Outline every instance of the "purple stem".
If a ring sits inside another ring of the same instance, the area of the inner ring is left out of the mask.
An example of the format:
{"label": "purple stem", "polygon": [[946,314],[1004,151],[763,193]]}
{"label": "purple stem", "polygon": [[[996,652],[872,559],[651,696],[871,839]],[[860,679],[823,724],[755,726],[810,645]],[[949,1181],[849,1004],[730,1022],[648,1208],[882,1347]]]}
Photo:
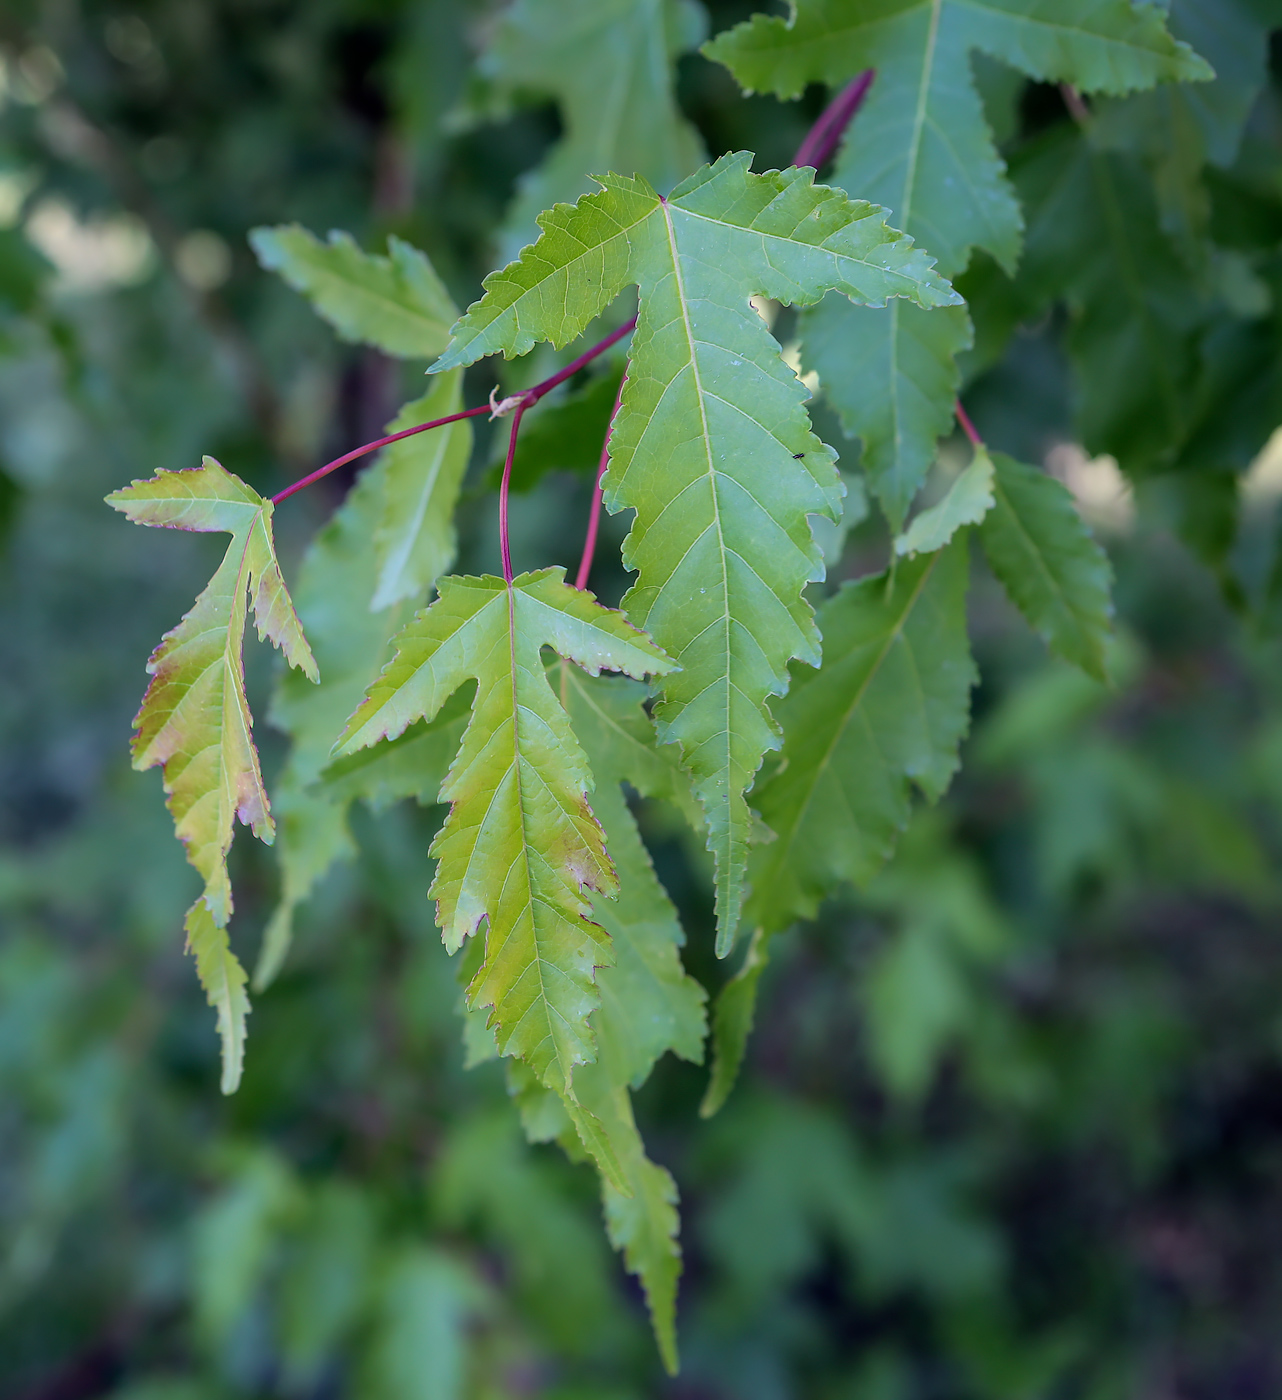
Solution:
{"label": "purple stem", "polygon": [[404,438],[490,411],[489,404],[478,407],[425,423],[363,445],[327,463],[279,492],[271,498],[273,504],[277,504],[353,460]]}
{"label": "purple stem", "polygon": [[615,420],[620,408],[625,377],[621,382],[611,414],[600,456],[583,553],[574,586],[581,591],[585,589],[593,562],[603,501],[602,481],[609,462],[609,444]]}
{"label": "purple stem", "polygon": [[984,449],[984,443],[959,399],[955,405],[955,411],[958,422],[972,445],[977,450]]}
{"label": "purple stem", "polygon": [[513,411],[509,444],[501,482],[499,500],[499,530],[503,572],[505,581],[509,586],[513,580],[513,572],[511,563],[508,521],[508,509],[510,482],[520,424],[528,403],[523,399]]}
{"label": "purple stem", "polygon": [[817,120],[798,149],[793,164],[798,167],[810,166],[819,170],[833,154],[845,130],[861,106],[875,77],[875,70],[869,68],[857,76],[831,101]]}

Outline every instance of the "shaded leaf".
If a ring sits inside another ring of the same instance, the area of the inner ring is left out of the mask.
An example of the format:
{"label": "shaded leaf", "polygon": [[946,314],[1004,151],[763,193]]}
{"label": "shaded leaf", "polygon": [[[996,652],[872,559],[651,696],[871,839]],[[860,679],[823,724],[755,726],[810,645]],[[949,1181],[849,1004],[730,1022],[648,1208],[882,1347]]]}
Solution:
{"label": "shaded leaf", "polygon": [[1000,454],[993,454],[995,504],[981,525],[980,537],[991,567],[1032,627],[1054,651],[1100,680],[1108,680],[1106,644],[1111,633],[1111,570],[1108,559],[1083,522],[1066,488],[1043,472]]}
{"label": "shaded leaf", "polygon": [[864,308],[830,295],[817,307],[804,311],[801,322],[803,365],[818,374],[827,399],[839,414],[846,434],[863,439],[863,464],[893,528],[898,529],[934,458],[937,440],[953,426],[953,402],[961,379],[955,356],[972,344],[972,330],[966,310],[958,306],[926,310],[902,300],[891,301],[884,309]]}
{"label": "shaded leaf", "polygon": [[704,160],[701,138],[677,106],[673,86],[674,59],[699,44],[707,31],[702,7],[693,0],[600,0],[588,6],[570,0],[519,0],[504,12],[480,66],[506,90],[548,93],[558,100],[564,133],[543,163],[520,180],[517,198],[507,215],[500,249],[507,259],[538,236],[537,215],[559,202],[570,202],[591,189],[593,173],[615,170],[639,176],[665,191]]}

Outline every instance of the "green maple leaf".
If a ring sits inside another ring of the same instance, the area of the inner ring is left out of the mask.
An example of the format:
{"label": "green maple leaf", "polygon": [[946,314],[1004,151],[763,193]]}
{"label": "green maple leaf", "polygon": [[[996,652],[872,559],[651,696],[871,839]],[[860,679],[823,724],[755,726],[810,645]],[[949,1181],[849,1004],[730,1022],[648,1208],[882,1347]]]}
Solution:
{"label": "green maple leaf", "polygon": [[[642,1282],[661,1354],[670,1372],[676,1371],[675,1302],[681,1266],[676,1186],[668,1172],[648,1159],[633,1116],[629,1090],[643,1084],[657,1059],[669,1050],[690,1061],[701,1062],[706,1025],[704,990],[684,972],[678,952],[685,939],[673,905],[658,880],[622,790],[624,782],[640,793],[688,807],[687,781],[667,752],[656,747],[653,725],[642,707],[648,688],[622,676],[589,676],[563,662],[548,672],[587,755],[596,781],[592,807],[602,826],[618,880],[618,897],[592,896],[592,915],[609,934],[614,962],[597,972],[600,1004],[591,1017],[599,1051],[594,1062],[576,1069],[573,1098],[550,1091],[526,1071],[509,1073],[509,1086],[532,1142],[559,1137],[573,1158],[584,1148],[598,1161],[609,1239]],[[473,1019],[468,1031],[470,1065],[496,1053],[493,1034],[480,1031]]]}
{"label": "green maple leaf", "polygon": [[606,175],[601,192],[541,215],[542,237],[519,260],[486,279],[486,295],[458,323],[449,349],[433,370],[456,369],[491,353],[524,354],[540,338],[566,345],[631,281],[640,286],[640,313],[621,409],[611,437],[606,504],[637,511],[623,561],[640,574],[623,606],[682,667],[665,679],[656,712],[661,740],[678,742],[705,813],[716,868],[719,951],[728,951],[738,924],[752,818],[743,795],[767,750],[779,743],[766,698],[786,690],[789,659],[819,663],[819,638],[802,588],[823,573],[806,514],[837,516],[841,491],[831,452],[809,431],[804,390],[748,299],[756,293],[792,303],[814,302],[830,287],[867,304],[901,294],[928,305],[956,300],[922,255],[886,226],[875,209],[813,182],[810,170],[752,174],[742,152],[699,171],[664,200],[644,181]]}
{"label": "green maple leaf", "polygon": [[623,1252],[628,1269],[641,1277],[660,1349],[670,1372],[676,1371],[675,1304],[680,1265],[676,1185],[668,1172],[648,1159],[633,1117],[628,1090],[644,1083],[658,1057],[669,1051],[695,1063],[702,1060],[706,1023],[704,990],[684,972],[678,952],[685,939],[674,907],[658,880],[620,785],[626,782],[640,794],[680,802],[685,779],[665,752],[655,746],[653,725],[642,708],[646,687],[620,677],[592,678],[563,665],[562,674],[567,712],[588,756],[596,782],[593,807],[604,831],[620,885],[618,899],[593,898],[594,916],[610,935],[614,961],[597,976],[602,1003],[592,1017],[600,1051],[596,1062],[576,1074],[576,1095],[602,1126],[628,1189],[625,1193],[603,1175],[603,1200],[611,1243]]}
{"label": "green maple leaf", "polygon": [[572,1071],[596,1057],[588,1018],[599,1001],[594,972],[611,961],[608,935],[589,920],[584,890],[612,893],[617,886],[600,827],[587,803],[590,780],[586,759],[545,676],[539,653],[547,645],[587,670],[616,669],[635,675],[660,674],[672,663],[624,618],[563,583],[563,570],[547,569],[506,583],[496,578],[444,579],[438,599],[397,636],[396,653],[348,724],[339,747],[349,753],[384,738],[395,738],[418,719],[432,719],[453,693],[471,679],[478,683],[469,724],[440,796],[452,809],[431,850],[439,860],[432,890],[445,943],[452,952],[485,921],[485,958],[467,990],[471,1007],[489,1007],[500,1053],[521,1057],[542,1081],[572,1097]]}
{"label": "green maple leaf", "polygon": [[[703,52],[727,66],[745,89],[794,99],[809,82],[841,83],[870,67],[877,74],[844,144],[831,180],[852,194],[887,206],[891,217],[952,276],[966,269],[973,247],[984,248],[1011,274],[1020,252],[1022,215],[986,122],[971,70],[971,54],[980,51],[1041,82],[1067,82],[1086,92],[1121,93],[1150,88],[1162,80],[1205,80],[1213,75],[1206,63],[1168,33],[1158,7],[1121,0],[795,0],[789,19],[759,15],[716,37]],[[933,458],[935,441],[948,427],[959,377],[954,357],[971,342],[969,324],[963,311],[929,314],[897,303],[886,315],[873,315],[834,301],[802,317],[803,364],[816,372],[849,433],[864,439],[865,464],[894,528],[898,527]]]}
{"label": "green maple leaf", "polygon": [[365,254],[348,234],[334,231],[326,244],[299,225],[253,229],[249,238],[262,266],[279,273],[290,286],[308,297],[317,310],[345,340],[373,345],[392,356],[430,358],[440,354],[457,313],[449,295],[425,255],[393,235],[388,241],[388,257]]}
{"label": "green maple leaf", "polygon": [[245,695],[242,650],[250,598],[258,631],[281,649],[291,665],[315,682],[317,667],[296,615],[276,559],[271,528],[272,504],[209,457],[198,470],[164,472],[111,494],[106,501],[138,524],[207,532],[230,532],[233,538],[215,575],[181,623],[166,635],[147,664],[152,678],[135,721],[132,764],[140,770],[161,764],[168,804],[189,859],[205,882],[201,900],[188,916],[188,935],[211,1002],[217,999],[224,1038],[224,1090],[234,1089],[243,1052],[244,978],[221,933],[233,912],[227,858],[237,817],[269,844],[275,831],[252,734],[252,721]]}
{"label": "green maple leaf", "polygon": [[505,221],[502,243],[504,257],[512,257],[538,234],[537,215],[558,202],[571,201],[592,188],[591,171],[616,170],[636,174],[667,190],[704,160],[702,141],[676,105],[672,69],[677,55],[698,46],[707,31],[703,8],[690,0],[598,0],[589,6],[560,0],[518,0],[502,16],[479,68],[504,90],[547,93],[558,99],[564,132],[543,164],[520,179],[518,195]]}
{"label": "green maple leaf", "polygon": [[829,402],[839,415],[846,435],[863,439],[862,463],[893,528],[898,529],[934,458],[938,439],[953,426],[954,402],[962,378],[955,357],[973,343],[972,327],[965,307],[949,307],[927,310],[898,299],[881,309],[859,307],[832,296],[802,315],[802,367],[817,374]]}
{"label": "green maple leaf", "polygon": [[1067,489],[1043,472],[1000,454],[993,454],[995,506],[984,519],[979,534],[990,565],[1028,621],[1054,651],[1103,682],[1108,679],[1106,645],[1111,634],[1110,566],[1106,555],[1085,526]]}
{"label": "green maple leaf", "polygon": [[933,801],[942,794],[958,764],[958,747],[969,720],[969,692],[976,678],[966,632],[967,530],[944,549],[899,562],[894,573],[869,577],[848,585],[823,605],[818,618],[825,638],[825,663],[819,672],[799,672],[779,709],[785,737],[780,764],[754,791],[752,798],[777,839],[756,849],[750,872],[753,891],[744,915],[759,931],[741,973],[722,994],[715,1037],[717,1061],[704,1112],[714,1111],[732,1086],[750,1024],[756,985],[765,962],[767,937],[796,920],[814,916],[821,901],[846,881],[865,885],[885,863],[910,816],[912,783]]}
{"label": "green maple leaf", "polygon": [[743,88],[795,99],[810,81],[836,85],[871,67],[878,74],[845,142],[834,179],[839,185],[886,206],[910,236],[930,251],[947,275],[963,270],[973,247],[985,248],[1010,272],[1018,256],[1022,216],[988,129],[971,71],[970,54],[980,51],[1043,83],[1069,82],[1084,92],[1119,94],[1153,87],[1158,81],[1195,81],[1213,78],[1211,67],[1167,31],[1161,9],[1124,0],[795,0],[789,19],[759,15],[715,38],[703,52],[728,66]]}

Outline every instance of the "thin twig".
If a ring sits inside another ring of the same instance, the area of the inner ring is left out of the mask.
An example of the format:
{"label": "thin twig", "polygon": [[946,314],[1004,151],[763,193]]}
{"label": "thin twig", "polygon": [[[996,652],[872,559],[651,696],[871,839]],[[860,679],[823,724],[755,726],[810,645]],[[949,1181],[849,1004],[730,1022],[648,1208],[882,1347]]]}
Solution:
{"label": "thin twig", "polygon": [[513,396],[496,407],[505,410],[501,415],[495,413],[495,405],[490,403],[417,426],[365,444],[329,462],[272,496],[273,504],[277,504],[346,464],[398,440],[464,419],[488,413],[492,416],[504,416],[515,410],[523,412],[633,330],[637,319],[633,318],[578,357],[564,368],[532,388]]}
{"label": "thin twig", "polygon": [[499,504],[499,529],[503,571],[505,582],[510,585],[513,580],[508,522],[508,508],[510,481],[521,420],[529,404],[522,402],[514,410],[507,454],[500,487]]}
{"label": "thin twig", "polygon": [[593,562],[603,501],[602,480],[609,463],[609,445],[615,420],[619,412],[626,375],[620,383],[605,435],[598,466],[583,553],[574,586],[583,591],[587,584]]}
{"label": "thin twig", "polygon": [[793,162],[796,167],[811,166],[819,170],[833,154],[843,134],[863,103],[875,77],[875,69],[868,69],[858,75],[829,103],[799,147]]}
{"label": "thin twig", "polygon": [[277,493],[271,499],[274,505],[279,503],[348,463],[401,439],[490,411],[487,404],[419,425],[365,444],[331,461]]}

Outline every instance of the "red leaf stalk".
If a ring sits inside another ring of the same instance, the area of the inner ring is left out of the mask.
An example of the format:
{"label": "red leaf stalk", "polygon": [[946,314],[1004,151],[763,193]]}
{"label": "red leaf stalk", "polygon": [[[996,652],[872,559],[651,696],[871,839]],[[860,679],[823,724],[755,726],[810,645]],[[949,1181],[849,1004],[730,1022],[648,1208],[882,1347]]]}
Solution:
{"label": "red leaf stalk", "polygon": [[520,424],[528,403],[523,399],[514,409],[507,453],[501,482],[499,500],[499,529],[504,580],[510,585],[513,581],[508,522],[508,510],[510,482]]}
{"label": "red leaf stalk", "polygon": [[959,399],[955,406],[956,417],[966,436],[976,450],[983,450],[985,445]]}
{"label": "red leaf stalk", "polygon": [[831,101],[817,120],[798,149],[793,164],[798,167],[811,166],[817,169],[823,166],[833,154],[845,130],[860,108],[875,77],[875,70],[869,68],[857,76]]}
{"label": "red leaf stalk", "polygon": [[620,408],[625,376],[621,382],[611,414],[600,456],[584,548],[575,583],[576,589],[585,590],[590,573],[594,556],[603,501],[602,481],[609,462],[609,444],[615,421]]}
{"label": "red leaf stalk", "polygon": [[277,504],[346,464],[358,458],[404,438],[490,411],[488,404],[464,411],[405,430],[363,445],[327,463],[279,492],[271,498],[273,504]]}

